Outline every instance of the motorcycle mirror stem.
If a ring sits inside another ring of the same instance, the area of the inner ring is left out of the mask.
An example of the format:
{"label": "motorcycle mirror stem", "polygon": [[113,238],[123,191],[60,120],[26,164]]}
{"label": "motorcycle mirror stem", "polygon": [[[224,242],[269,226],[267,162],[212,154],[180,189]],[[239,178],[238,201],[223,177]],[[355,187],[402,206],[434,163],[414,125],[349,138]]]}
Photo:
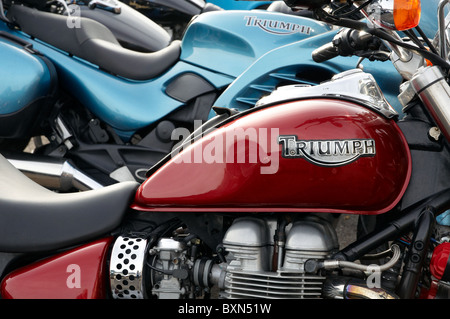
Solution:
{"label": "motorcycle mirror stem", "polygon": [[[369,16],[381,27],[393,30],[401,31],[411,29],[415,27],[419,24],[421,13],[421,4],[420,0],[374,0],[369,2],[367,0],[363,1],[355,1],[351,2],[358,6]],[[333,0],[283,0],[288,6],[293,8],[314,9],[319,9],[326,5],[330,4]]]}
{"label": "motorcycle mirror stem", "polygon": [[[362,12],[371,19],[376,24],[383,28],[393,30],[402,31],[414,28],[419,24],[421,15],[421,4],[420,0],[372,0]],[[359,5],[365,5],[365,1],[358,1]]]}
{"label": "motorcycle mirror stem", "polygon": [[[419,25],[421,13],[421,4],[420,0],[373,0],[367,7],[362,10],[364,15],[368,17],[370,22],[373,22],[375,26],[380,26],[394,39],[400,42],[402,42],[401,38],[396,31],[403,31],[411,29]],[[411,51],[399,46],[392,42],[383,40],[384,44],[392,51],[393,51],[399,60],[403,62],[408,62],[412,60],[413,54]],[[359,5],[363,5],[366,1],[358,1]]]}
{"label": "motorcycle mirror stem", "polygon": [[402,43],[403,41],[396,31],[405,30],[416,27],[420,19],[420,0],[374,0],[369,4],[365,1],[354,1],[365,17],[366,15],[368,21],[358,21],[343,17],[335,16],[329,14],[319,9],[316,12],[321,20],[343,27],[367,32],[380,38],[389,49],[394,52],[398,59],[405,63],[411,61],[414,56],[410,50],[404,48],[396,43]]}
{"label": "motorcycle mirror stem", "polygon": [[439,2],[438,9],[438,35],[440,54],[443,59],[447,60],[447,48],[445,30],[446,30],[445,21],[445,17],[444,8],[447,3],[449,3],[449,0],[442,0]]}

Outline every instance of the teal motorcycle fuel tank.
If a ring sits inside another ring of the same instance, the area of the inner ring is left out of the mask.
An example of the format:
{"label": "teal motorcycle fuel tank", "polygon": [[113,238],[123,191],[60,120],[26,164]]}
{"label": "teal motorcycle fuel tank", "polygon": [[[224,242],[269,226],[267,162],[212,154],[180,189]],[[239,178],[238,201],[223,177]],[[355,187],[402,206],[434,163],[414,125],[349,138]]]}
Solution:
{"label": "teal motorcycle fuel tank", "polygon": [[212,70],[235,77],[239,76],[250,65],[267,52],[279,47],[310,38],[331,30],[330,26],[322,22],[307,18],[279,13],[256,10],[252,11],[238,11],[218,11],[200,15],[190,23],[183,38],[181,60]]}
{"label": "teal motorcycle fuel tank", "polygon": [[47,102],[51,95],[55,86],[55,73],[52,64],[47,60],[36,52],[24,46],[20,39],[17,39],[6,34],[0,33],[0,52],[2,52],[0,62],[0,94],[1,98],[0,107],[0,138],[18,138],[25,137],[32,129],[38,115],[44,115],[47,107]]}

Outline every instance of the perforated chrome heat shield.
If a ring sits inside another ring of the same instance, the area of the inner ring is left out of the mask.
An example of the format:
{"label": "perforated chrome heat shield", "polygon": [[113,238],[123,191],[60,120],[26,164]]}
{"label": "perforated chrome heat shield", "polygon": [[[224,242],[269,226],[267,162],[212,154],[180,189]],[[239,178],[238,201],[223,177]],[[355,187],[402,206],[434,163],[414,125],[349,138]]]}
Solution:
{"label": "perforated chrome heat shield", "polygon": [[145,298],[145,293],[143,279],[143,272],[145,252],[146,252],[147,240],[141,238],[125,237],[119,236],[114,244],[111,255],[110,268],[110,278],[111,292],[114,299],[141,299]]}

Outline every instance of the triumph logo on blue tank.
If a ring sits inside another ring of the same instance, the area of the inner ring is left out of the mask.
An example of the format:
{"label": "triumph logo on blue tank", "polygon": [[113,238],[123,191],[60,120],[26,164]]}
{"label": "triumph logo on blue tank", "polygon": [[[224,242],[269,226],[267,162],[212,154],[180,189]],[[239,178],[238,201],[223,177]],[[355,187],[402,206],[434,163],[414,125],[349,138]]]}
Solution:
{"label": "triumph logo on blue tank", "polygon": [[357,160],[362,157],[372,157],[376,155],[375,142],[373,139],[318,140],[298,140],[297,135],[280,135],[278,138],[278,143],[281,144],[282,150],[282,157],[287,158],[303,158],[316,165],[333,167],[347,165]]}
{"label": "triumph logo on blue tank", "polygon": [[296,33],[301,33],[309,35],[311,32],[311,27],[295,23],[276,20],[266,19],[261,19],[255,16],[247,16],[243,18],[246,20],[246,27],[257,27],[268,33],[279,35],[288,35]]}

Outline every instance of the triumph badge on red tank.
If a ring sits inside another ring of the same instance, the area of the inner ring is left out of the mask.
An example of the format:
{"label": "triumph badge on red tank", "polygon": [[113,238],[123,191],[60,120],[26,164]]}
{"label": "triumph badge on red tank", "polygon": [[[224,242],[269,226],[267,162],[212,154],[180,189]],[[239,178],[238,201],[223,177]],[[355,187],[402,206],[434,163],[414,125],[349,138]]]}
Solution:
{"label": "triumph badge on red tank", "polygon": [[324,166],[339,166],[346,165],[357,160],[359,157],[372,157],[376,155],[375,142],[373,139],[358,139],[336,140],[298,140],[297,135],[280,135],[278,138],[278,143],[281,144],[282,150],[281,155],[285,158],[303,158],[313,164]]}

